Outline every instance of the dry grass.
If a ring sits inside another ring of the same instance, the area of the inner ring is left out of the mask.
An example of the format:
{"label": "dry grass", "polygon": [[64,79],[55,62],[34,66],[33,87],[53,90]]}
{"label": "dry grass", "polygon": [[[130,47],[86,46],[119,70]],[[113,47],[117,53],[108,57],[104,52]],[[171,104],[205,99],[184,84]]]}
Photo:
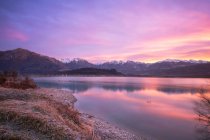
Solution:
{"label": "dry grass", "polygon": [[0,139],[18,139],[16,140],[23,139],[51,139],[58,140],[81,139],[87,139],[91,138],[91,133],[88,126],[81,122],[79,112],[71,106],[64,104],[62,100],[59,101],[53,97],[53,91],[49,94],[42,93],[38,90],[20,90],[0,88]]}

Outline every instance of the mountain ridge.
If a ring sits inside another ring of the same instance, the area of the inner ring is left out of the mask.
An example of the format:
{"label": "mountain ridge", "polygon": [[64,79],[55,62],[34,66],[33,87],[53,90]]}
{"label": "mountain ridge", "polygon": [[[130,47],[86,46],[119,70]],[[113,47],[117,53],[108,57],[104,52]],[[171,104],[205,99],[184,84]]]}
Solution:
{"label": "mountain ridge", "polygon": [[[60,71],[76,70],[79,69],[84,68],[107,69],[115,69],[116,71],[125,75],[136,76],[182,76],[195,76],[210,77],[209,69],[210,72],[210,62],[202,60],[188,60],[168,59],[160,61],[153,63],[148,63],[126,60],[128,61],[110,61],[99,64],[95,64],[83,59],[79,58],[74,59],[63,62],[54,58],[43,55],[21,48],[17,48],[17,49],[5,51],[0,51],[0,71],[14,70],[20,73],[27,74],[56,74]],[[186,72],[185,69],[191,70]],[[206,69],[201,70],[202,67]]]}

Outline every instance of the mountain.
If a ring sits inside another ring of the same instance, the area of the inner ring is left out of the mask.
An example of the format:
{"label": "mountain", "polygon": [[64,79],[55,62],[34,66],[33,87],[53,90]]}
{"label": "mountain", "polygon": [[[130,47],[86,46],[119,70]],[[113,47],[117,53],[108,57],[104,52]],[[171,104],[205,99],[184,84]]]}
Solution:
{"label": "mountain", "polygon": [[[166,59],[168,60],[161,61],[154,63],[148,65],[147,68],[142,71],[138,73],[138,75],[159,76],[182,76],[187,75],[185,76],[192,75],[197,75],[196,72],[200,71],[200,66],[205,66],[209,67],[210,62],[204,61],[186,60],[172,60]],[[207,69],[204,69],[203,71],[203,75],[209,75]],[[184,69],[188,69],[192,70],[187,72],[189,73],[186,73],[185,74]],[[178,72],[179,70],[179,73],[176,73],[176,71]],[[183,69],[183,74],[182,72]]]}
{"label": "mountain", "polygon": [[196,64],[188,66],[180,67],[173,68],[167,69],[153,73],[155,77],[156,76],[160,76],[175,77],[210,77],[210,63],[202,63],[200,64]]}
{"label": "mountain", "polygon": [[117,76],[123,76],[123,74],[119,72],[118,72],[114,69],[106,69],[90,68],[82,68],[78,69],[65,71],[60,72],[60,74],[71,75],[97,75],[110,76],[114,76],[112,75]]}
{"label": "mountain", "polygon": [[90,63],[86,60],[78,58],[76,58],[72,60],[67,60],[69,59],[65,60],[64,64],[65,63],[67,69],[71,70],[83,68],[91,67],[95,67],[95,65],[91,63]]}
{"label": "mountain", "polygon": [[6,51],[0,51],[0,71],[10,70],[14,70],[20,73],[27,74],[49,74],[54,72],[64,67],[64,64],[57,60],[53,58],[46,56],[41,55],[24,49],[18,48],[18,49]]}
{"label": "mountain", "polygon": [[[24,49],[18,48],[18,49],[6,51],[0,51],[0,71],[10,70],[14,70],[20,73],[25,74],[58,74],[56,73],[62,74],[69,73],[86,74],[90,73],[94,75],[93,71],[97,74],[102,73],[103,70],[109,70],[114,69],[118,72],[130,76],[160,76],[181,77],[210,77],[209,70],[210,72],[210,62],[206,61],[198,60],[186,60],[168,59],[154,63],[146,63],[131,61],[113,61],[107,62],[100,64],[92,64],[86,60],[77,58],[71,60],[67,59],[60,61],[53,58],[35,53]],[[87,69],[87,73],[83,72]]]}

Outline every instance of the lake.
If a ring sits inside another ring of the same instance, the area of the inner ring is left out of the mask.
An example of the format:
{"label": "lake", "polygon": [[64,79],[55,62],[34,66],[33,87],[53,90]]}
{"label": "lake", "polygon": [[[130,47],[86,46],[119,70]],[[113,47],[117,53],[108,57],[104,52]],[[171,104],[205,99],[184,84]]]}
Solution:
{"label": "lake", "polygon": [[194,140],[200,137],[201,133],[198,133],[198,126],[200,125],[196,118],[198,117],[195,112],[196,104],[200,99],[200,94],[210,94],[209,89],[210,79],[194,78],[151,78],[129,77],[38,77],[33,78],[40,87],[50,87],[74,91],[73,92],[78,100],[74,106],[82,112],[90,114],[128,130],[138,135],[150,136],[152,138],[160,140]]}

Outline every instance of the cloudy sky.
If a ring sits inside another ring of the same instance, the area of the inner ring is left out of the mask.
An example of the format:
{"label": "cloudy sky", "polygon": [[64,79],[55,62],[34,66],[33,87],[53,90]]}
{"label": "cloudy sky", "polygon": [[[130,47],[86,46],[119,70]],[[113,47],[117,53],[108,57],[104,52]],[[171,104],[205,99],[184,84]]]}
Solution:
{"label": "cloudy sky", "polygon": [[58,59],[65,58],[81,58],[86,59],[92,62],[100,62],[112,60],[132,60],[137,61],[152,62],[169,58],[172,59],[197,59],[210,60],[210,0],[0,0],[0,50],[7,50],[21,47],[35,52],[54,57]]}

